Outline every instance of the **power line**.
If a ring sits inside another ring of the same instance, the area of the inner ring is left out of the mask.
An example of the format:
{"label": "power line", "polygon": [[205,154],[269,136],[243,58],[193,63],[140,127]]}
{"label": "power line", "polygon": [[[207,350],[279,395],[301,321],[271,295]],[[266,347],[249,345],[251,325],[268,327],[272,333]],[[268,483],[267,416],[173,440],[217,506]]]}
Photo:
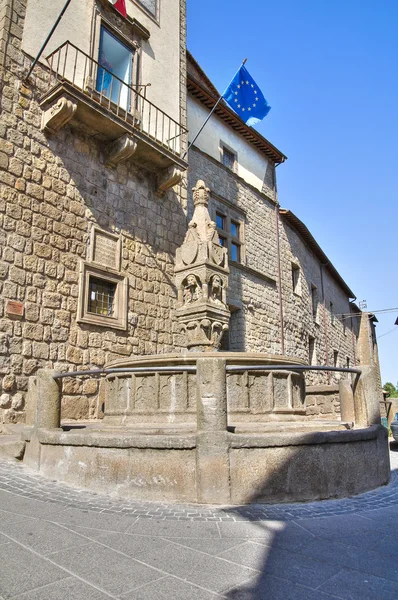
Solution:
{"label": "power line", "polygon": [[384,313],[384,314],[396,312],[398,311],[398,307],[394,308],[393,308],[374,310],[367,310],[359,312],[354,313],[345,313],[335,314],[336,317],[348,318],[354,316],[360,316],[363,314],[369,313],[374,314],[379,314]]}
{"label": "power line", "polygon": [[386,335],[388,335],[388,334],[393,332],[394,331],[398,331],[398,328],[396,327],[386,332],[379,336],[377,336],[377,338],[378,340]]}

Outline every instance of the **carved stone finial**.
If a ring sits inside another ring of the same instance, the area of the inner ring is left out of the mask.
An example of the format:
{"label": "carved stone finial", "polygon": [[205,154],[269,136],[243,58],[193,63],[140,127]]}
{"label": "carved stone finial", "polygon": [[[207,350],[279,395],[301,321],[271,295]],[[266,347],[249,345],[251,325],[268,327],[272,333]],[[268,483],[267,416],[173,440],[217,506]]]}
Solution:
{"label": "carved stone finial", "polygon": [[193,194],[193,198],[195,207],[199,205],[203,205],[207,207],[209,201],[210,189],[206,187],[204,182],[202,180],[198,180],[196,186],[192,188]]}
{"label": "carved stone finial", "polygon": [[228,262],[227,249],[220,245],[215,222],[211,220],[208,210],[210,191],[200,179],[193,189],[193,197],[195,208],[184,242],[177,251],[176,256],[175,278],[178,291],[178,303],[176,312],[181,330],[185,333],[188,349],[198,351],[213,351],[219,349],[223,333],[228,329],[230,312],[227,305],[226,292],[228,285]]}

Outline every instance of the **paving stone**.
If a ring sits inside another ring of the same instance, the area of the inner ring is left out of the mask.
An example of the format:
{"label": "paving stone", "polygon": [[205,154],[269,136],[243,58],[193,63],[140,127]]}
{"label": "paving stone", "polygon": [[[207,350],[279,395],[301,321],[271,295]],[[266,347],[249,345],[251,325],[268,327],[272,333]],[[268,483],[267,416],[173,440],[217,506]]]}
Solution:
{"label": "paving stone", "polygon": [[333,600],[342,597],[333,596],[317,590],[315,591],[303,586],[297,584],[293,584],[285,579],[280,578],[273,576],[267,575],[267,577],[262,577],[254,582],[249,586],[245,586],[238,588],[234,588],[223,596],[229,600]]}
{"label": "paving stone", "polygon": [[70,508],[53,518],[53,521],[70,527],[77,526],[82,526],[93,529],[120,531],[126,531],[136,519],[126,515],[113,513],[111,515],[79,509]]}
{"label": "paving stone", "polygon": [[[23,523],[23,522],[26,517],[23,515],[16,515],[12,513],[7,510],[1,510],[0,508],[0,532],[1,530],[1,524],[4,523]],[[1,502],[1,491],[0,493],[0,504]]]}
{"label": "paving stone", "polygon": [[254,544],[250,543],[225,553],[221,556],[239,564],[249,565],[251,564],[264,574],[265,579],[269,575],[279,576],[294,583],[301,584],[313,589],[317,588],[340,570],[340,566],[323,562],[295,552],[290,552],[282,548],[278,548],[274,546],[267,548],[265,552],[261,552],[261,548]]}
{"label": "paving stone", "polygon": [[397,505],[376,509],[365,512],[359,514],[365,518],[376,521],[379,523],[383,523],[387,526],[391,526],[393,523],[397,523],[398,519],[398,503]]}
{"label": "paving stone", "polygon": [[394,581],[398,583],[398,563],[395,556],[388,556],[375,551],[364,548],[352,550],[353,548],[337,542],[328,540],[317,540],[307,547],[302,552],[302,556],[306,556],[339,566],[367,573]]}
{"label": "paving stone", "polygon": [[154,519],[145,524],[142,520],[137,520],[128,531],[128,533],[150,535],[162,537],[173,537],[182,538],[186,537],[203,538],[220,538],[219,531],[215,523],[180,522],[161,521],[157,519]]}
{"label": "paving stone", "polygon": [[242,522],[232,523],[222,523],[219,525],[220,533],[223,538],[252,538],[257,540],[264,544],[298,550],[311,542],[314,538],[314,534],[304,529],[295,523],[279,521],[259,521],[246,523]]}
{"label": "paving stone", "polygon": [[350,569],[342,569],[339,573],[321,586],[319,590],[339,597],[340,598],[349,600],[353,599],[364,600],[390,600],[398,597],[398,583],[368,574],[357,572]]}
{"label": "paving stone", "polygon": [[[398,556],[398,544],[397,535],[393,535],[391,536],[387,536],[381,539],[373,548],[374,551],[379,553],[394,556],[397,560]],[[391,533],[393,533],[396,528],[396,524],[393,525],[395,526],[391,526]]]}
{"label": "paving stone", "polygon": [[222,552],[217,555],[221,558],[224,558],[232,562],[245,566],[251,567],[261,571],[267,563],[267,559],[274,550],[272,546],[268,546],[250,541],[244,543]]}
{"label": "paving stone", "polygon": [[246,567],[242,567],[224,560],[186,548],[183,553],[178,545],[162,543],[139,559],[144,563],[151,566],[155,566],[166,573],[182,578],[189,582],[215,592],[220,593],[228,589],[233,585],[245,582],[255,574],[254,570]]}
{"label": "paving stone", "polygon": [[77,575],[85,581],[103,590],[116,595],[124,594],[144,583],[156,580],[165,575],[154,568],[141,564],[133,559],[98,544],[93,543],[90,545],[60,552],[50,555],[52,561]]}
{"label": "paving stone", "polygon": [[68,578],[59,582],[28,592],[24,594],[13,597],[13,600],[107,600],[114,597],[91,586],[81,581],[74,578]]}
{"label": "paving stone", "polygon": [[349,547],[356,548],[361,550],[365,549],[374,550],[380,540],[385,539],[385,536],[378,531],[366,531],[366,532],[358,534],[342,535],[344,536],[339,537],[337,541],[344,544]]}
{"label": "paving stone", "polygon": [[6,551],[1,551],[0,590],[0,594],[6,598],[10,598],[14,596],[60,580],[64,579],[69,575],[64,570],[15,543],[12,542],[6,546]]}
{"label": "paving stone", "polygon": [[[12,597],[21,600],[104,600],[108,598],[129,600],[166,598],[203,599],[225,598],[235,600],[330,600],[334,598],[353,600],[393,597],[397,595],[397,565],[398,546],[392,533],[398,504],[398,452],[390,485],[354,498],[315,503],[266,506],[223,507],[130,501],[104,496],[48,480],[20,464],[0,461],[0,555],[7,558],[4,569],[0,570],[0,600]],[[9,541],[9,534],[19,542]]]}
{"label": "paving stone", "polygon": [[[70,525],[66,526],[67,525],[62,525],[62,527],[67,527],[68,531],[74,532],[84,537],[84,538],[88,538],[88,541],[92,540],[92,541],[106,537],[108,533],[111,535],[115,532],[98,529],[87,528],[83,526]],[[115,535],[122,535],[119,532]]]}
{"label": "paving stone", "polygon": [[122,600],[210,600],[215,600],[221,596],[206,591],[190,584],[171,577],[166,577],[153,583],[147,585],[140,589],[122,596]]}
{"label": "paving stone", "polygon": [[142,535],[136,536],[111,532],[102,532],[101,535],[96,536],[94,532],[94,539],[103,545],[111,548],[128,556],[133,557],[141,558],[141,556],[152,549],[152,548],[157,546],[159,542],[159,538]]}
{"label": "paving stone", "polygon": [[[10,543],[10,540],[6,537],[0,534],[0,545],[2,546]],[[5,550],[3,549],[0,551],[4,552]]]}
{"label": "paving stone", "polygon": [[190,539],[186,538],[185,539],[167,538],[171,541],[184,547],[188,547],[194,550],[197,550],[213,556],[220,556],[227,550],[238,547],[246,542],[246,540],[234,539],[198,539],[194,538]]}
{"label": "paving stone", "polygon": [[1,501],[0,505],[2,510],[13,514],[16,516],[20,517],[24,515],[29,516],[33,513],[38,517],[50,519],[61,513],[65,510],[65,507],[59,504],[52,504],[29,498],[26,498],[21,495],[1,490],[0,493],[1,497]]}
{"label": "paving stone", "polygon": [[328,518],[320,518],[304,519],[300,520],[300,525],[306,529],[314,535],[331,539],[346,539],[352,534],[371,532],[379,532],[379,534],[387,533],[384,523],[379,523],[358,515],[342,515],[340,516],[331,516]]}
{"label": "paving stone", "polygon": [[55,524],[34,518],[29,518],[25,517],[24,520],[16,523],[11,522],[7,523],[0,523],[0,530],[11,538],[27,547],[32,549],[44,556],[51,553],[65,549],[89,544],[90,540],[86,539]]}

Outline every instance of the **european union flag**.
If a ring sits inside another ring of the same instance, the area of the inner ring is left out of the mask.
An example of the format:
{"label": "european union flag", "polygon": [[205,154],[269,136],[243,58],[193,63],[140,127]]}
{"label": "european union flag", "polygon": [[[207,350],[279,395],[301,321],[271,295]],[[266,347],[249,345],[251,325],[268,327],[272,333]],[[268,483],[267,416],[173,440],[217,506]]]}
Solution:
{"label": "european union flag", "polygon": [[243,64],[222,96],[230,106],[242,119],[247,125],[251,126],[259,122],[267,115],[271,108],[268,104],[262,93]]}

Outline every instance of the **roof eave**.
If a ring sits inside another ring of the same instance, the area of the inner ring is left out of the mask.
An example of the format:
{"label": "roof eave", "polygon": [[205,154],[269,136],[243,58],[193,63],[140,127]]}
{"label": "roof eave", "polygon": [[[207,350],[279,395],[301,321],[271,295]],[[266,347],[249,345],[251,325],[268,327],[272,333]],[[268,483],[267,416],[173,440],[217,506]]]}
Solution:
{"label": "roof eave", "polygon": [[284,217],[306,243],[309,248],[310,248],[320,261],[322,265],[326,268],[347,294],[349,298],[356,299],[355,295],[330,261],[306,226],[293,212],[288,209],[279,208],[280,215]]}

